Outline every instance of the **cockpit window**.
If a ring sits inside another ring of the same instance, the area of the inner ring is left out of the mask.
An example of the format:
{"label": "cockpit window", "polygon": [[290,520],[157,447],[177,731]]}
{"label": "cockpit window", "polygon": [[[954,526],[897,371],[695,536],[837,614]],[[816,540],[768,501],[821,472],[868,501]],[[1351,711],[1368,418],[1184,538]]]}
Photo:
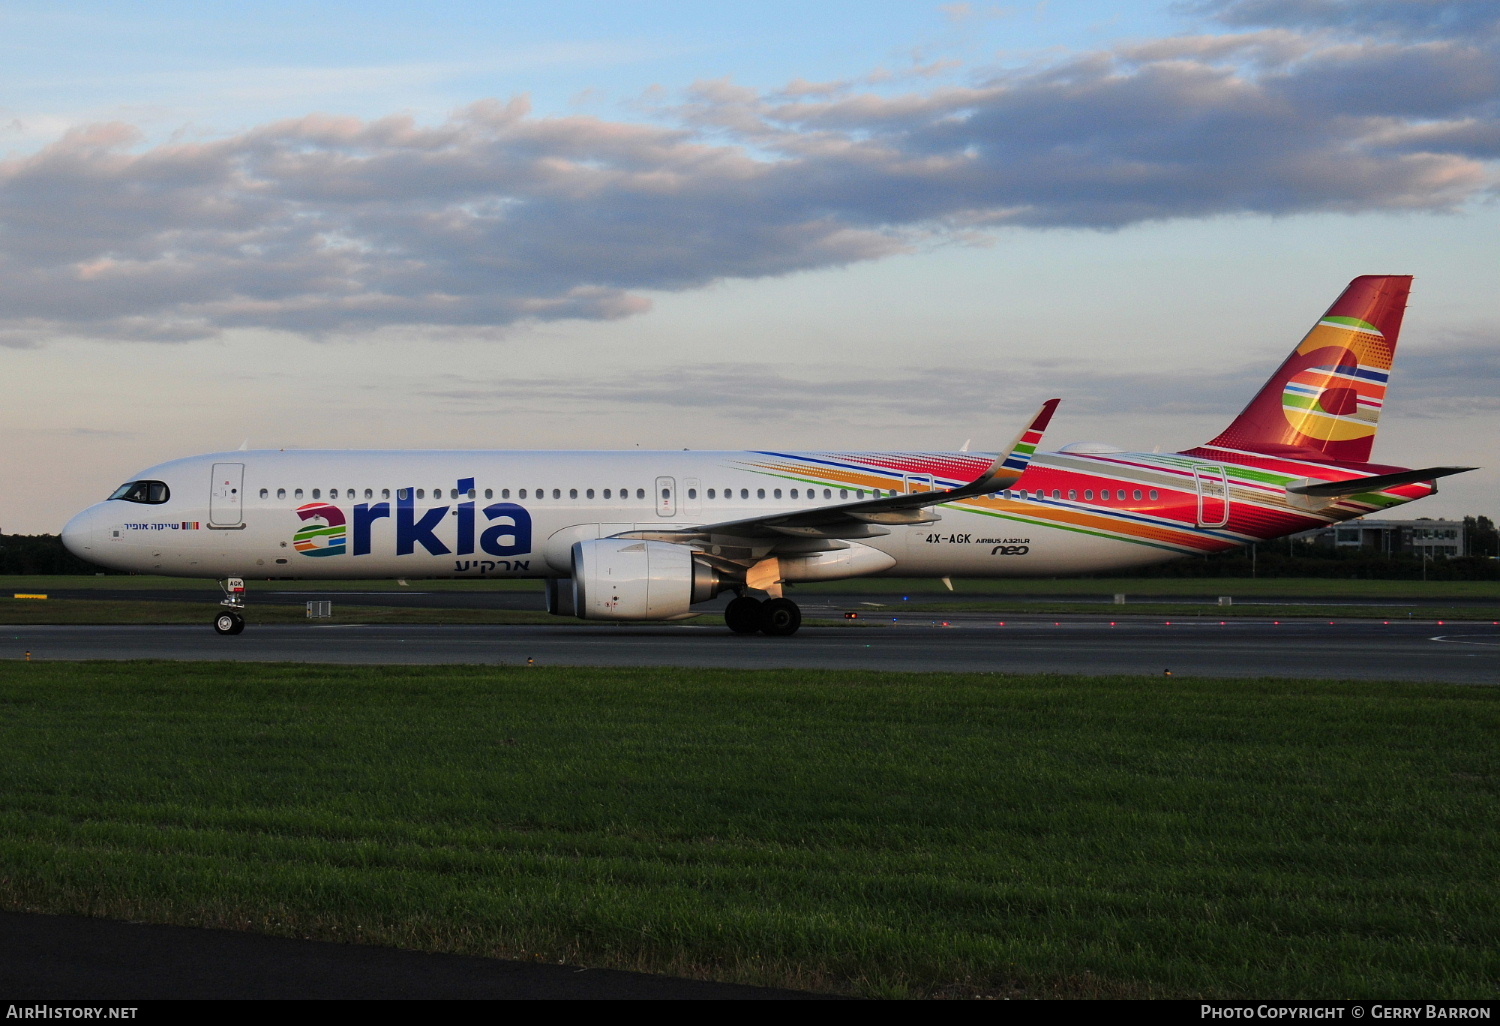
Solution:
{"label": "cockpit window", "polygon": [[121,486],[108,498],[147,504],[162,504],[168,501],[170,493],[166,484],[159,481],[134,481]]}

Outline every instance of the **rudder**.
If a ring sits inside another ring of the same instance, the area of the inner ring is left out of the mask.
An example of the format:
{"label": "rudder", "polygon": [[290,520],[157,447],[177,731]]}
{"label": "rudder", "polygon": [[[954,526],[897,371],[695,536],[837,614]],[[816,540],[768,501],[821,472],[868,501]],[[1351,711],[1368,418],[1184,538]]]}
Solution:
{"label": "rudder", "polygon": [[1355,278],[1231,425],[1207,444],[1212,446],[1343,462],[1368,462],[1413,276],[1369,275]]}

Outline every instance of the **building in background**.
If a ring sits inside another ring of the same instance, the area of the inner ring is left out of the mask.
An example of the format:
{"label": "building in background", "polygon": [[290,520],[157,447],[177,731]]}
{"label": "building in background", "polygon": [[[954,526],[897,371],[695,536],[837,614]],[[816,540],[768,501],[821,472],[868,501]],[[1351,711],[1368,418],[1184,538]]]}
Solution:
{"label": "building in background", "polygon": [[1295,536],[1297,540],[1346,552],[1356,549],[1385,556],[1411,556],[1419,558],[1452,558],[1470,555],[1465,521],[1440,519],[1396,520],[1383,520],[1360,518]]}

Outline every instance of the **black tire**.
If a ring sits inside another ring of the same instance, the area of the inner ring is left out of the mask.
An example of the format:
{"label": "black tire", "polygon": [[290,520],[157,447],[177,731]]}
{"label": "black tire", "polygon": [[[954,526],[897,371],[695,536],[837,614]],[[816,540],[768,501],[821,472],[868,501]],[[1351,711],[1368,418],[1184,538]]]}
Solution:
{"label": "black tire", "polygon": [[800,627],[802,617],[798,604],[788,599],[782,598],[769,600],[762,605],[760,611],[760,631],[771,636],[789,636],[797,632]]}
{"label": "black tire", "polygon": [[244,631],[245,621],[241,615],[231,612],[221,612],[215,618],[213,624],[215,631],[222,635],[236,635]]}
{"label": "black tire", "polygon": [[761,601],[747,597],[736,597],[725,607],[724,614],[726,625],[737,634],[755,634],[762,629]]}

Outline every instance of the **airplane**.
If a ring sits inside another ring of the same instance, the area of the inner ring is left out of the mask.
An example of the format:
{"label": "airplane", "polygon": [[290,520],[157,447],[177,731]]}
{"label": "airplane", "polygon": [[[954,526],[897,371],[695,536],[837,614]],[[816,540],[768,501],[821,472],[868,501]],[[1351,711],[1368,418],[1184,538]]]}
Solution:
{"label": "airplane", "polygon": [[61,538],[72,553],[102,568],[217,580],[226,595],[213,627],[224,636],[243,632],[246,579],[543,579],[549,613],[598,621],[674,620],[699,615],[694,607],[732,591],[724,620],[734,633],[788,636],[799,630],[802,612],[785,590],[799,583],[865,577],[1018,577],[1112,571],[1240,547],[1397,506],[1436,493],[1436,480],[1474,467],[1401,468],[1369,462],[1412,276],[1372,275],[1355,278],[1234,421],[1215,439],[1179,453],[1138,453],[1092,442],[1036,451],[1059,400],[1047,400],[1007,448],[995,452],[699,451],[231,451],[179,459],[147,469],[68,521]]}

